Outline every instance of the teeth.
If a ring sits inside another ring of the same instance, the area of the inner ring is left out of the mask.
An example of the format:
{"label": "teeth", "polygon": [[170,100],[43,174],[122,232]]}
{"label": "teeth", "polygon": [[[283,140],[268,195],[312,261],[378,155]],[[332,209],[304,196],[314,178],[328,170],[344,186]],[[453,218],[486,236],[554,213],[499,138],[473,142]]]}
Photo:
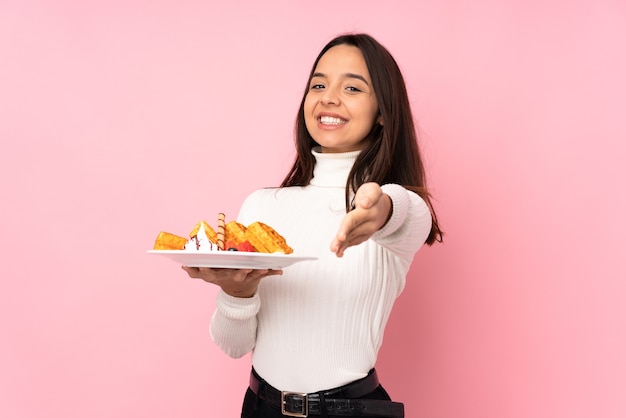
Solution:
{"label": "teeth", "polygon": [[322,124],[339,125],[345,122],[344,121],[343,119],[327,116],[321,116],[320,119],[320,121]]}

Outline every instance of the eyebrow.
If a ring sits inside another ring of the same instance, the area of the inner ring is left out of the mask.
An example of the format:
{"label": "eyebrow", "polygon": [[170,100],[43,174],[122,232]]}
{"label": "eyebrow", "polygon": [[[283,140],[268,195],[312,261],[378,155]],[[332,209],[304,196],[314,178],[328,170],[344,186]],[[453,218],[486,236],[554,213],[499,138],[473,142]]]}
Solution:
{"label": "eyebrow", "polygon": [[[370,86],[366,79],[362,76],[358,74],[352,73],[344,73],[343,76],[349,78],[354,78],[363,81],[366,85]],[[327,78],[325,74],[320,72],[315,72],[312,77],[312,78],[317,77]]]}

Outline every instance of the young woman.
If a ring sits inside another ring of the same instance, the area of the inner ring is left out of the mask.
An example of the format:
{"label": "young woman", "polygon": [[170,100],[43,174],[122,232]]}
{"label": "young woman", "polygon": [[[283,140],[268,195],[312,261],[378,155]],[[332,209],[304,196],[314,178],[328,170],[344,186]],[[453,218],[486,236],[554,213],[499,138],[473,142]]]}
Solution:
{"label": "young woman", "polygon": [[282,270],[216,269],[183,267],[189,275],[220,286],[210,330],[212,339],[231,357],[240,357],[251,351],[253,367],[241,417],[324,416],[404,417],[403,404],[392,401],[379,382],[374,368],[386,324],[396,297],[401,293],[413,256],[424,243],[432,244],[442,237],[425,183],[425,176],[403,77],[395,61],[386,49],[370,36],[363,34],[338,36],[324,47],[314,63],[299,111],[295,128],[297,155],[295,162],[280,187],[258,190],[246,198],[237,220],[244,224],[260,221],[273,226],[299,254],[314,255],[318,260],[297,263]]}

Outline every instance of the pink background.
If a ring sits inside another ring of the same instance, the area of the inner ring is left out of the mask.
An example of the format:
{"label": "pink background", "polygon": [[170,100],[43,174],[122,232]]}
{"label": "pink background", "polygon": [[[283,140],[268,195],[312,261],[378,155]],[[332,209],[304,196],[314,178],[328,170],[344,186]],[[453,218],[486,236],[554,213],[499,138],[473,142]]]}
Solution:
{"label": "pink background", "polygon": [[234,218],[243,197],[254,189],[279,183],[293,158],[292,127],[312,59],[326,42],[343,31],[368,31],[389,48],[404,70],[447,243],[420,251],[390,321],[378,370],[392,396],[405,402],[408,417],[475,418],[626,417],[625,199],[626,123],[626,4],[621,0],[531,1],[315,1],[216,2],[195,0],[65,1],[1,0],[0,5],[0,161],[2,261],[0,265],[0,416],[10,418],[238,417],[250,359],[231,360],[209,341],[208,326],[216,289],[190,279],[171,261],[145,254],[160,229],[186,234],[199,219],[213,220],[219,210]]}

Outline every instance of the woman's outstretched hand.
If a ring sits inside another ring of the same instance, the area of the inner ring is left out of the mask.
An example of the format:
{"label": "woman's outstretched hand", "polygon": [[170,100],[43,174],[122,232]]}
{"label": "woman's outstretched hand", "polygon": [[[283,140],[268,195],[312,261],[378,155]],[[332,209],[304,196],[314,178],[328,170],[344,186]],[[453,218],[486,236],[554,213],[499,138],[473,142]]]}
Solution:
{"label": "woman's outstretched hand", "polygon": [[242,298],[251,297],[256,293],[260,280],[271,275],[282,275],[284,271],[280,270],[262,269],[263,270],[254,269],[240,269],[218,268],[194,267],[182,266],[182,269],[186,271],[191,278],[200,279],[219,286],[229,295]]}
{"label": "woman's outstretched hand", "polygon": [[337,233],[330,246],[331,251],[335,253],[338,257],[342,257],[346,249],[351,246],[357,245],[367,240],[387,222],[391,215],[392,209],[392,203],[390,197],[383,192],[380,186],[376,183],[370,182],[360,186],[356,193],[354,200],[354,209],[345,215],[341,223]]}

